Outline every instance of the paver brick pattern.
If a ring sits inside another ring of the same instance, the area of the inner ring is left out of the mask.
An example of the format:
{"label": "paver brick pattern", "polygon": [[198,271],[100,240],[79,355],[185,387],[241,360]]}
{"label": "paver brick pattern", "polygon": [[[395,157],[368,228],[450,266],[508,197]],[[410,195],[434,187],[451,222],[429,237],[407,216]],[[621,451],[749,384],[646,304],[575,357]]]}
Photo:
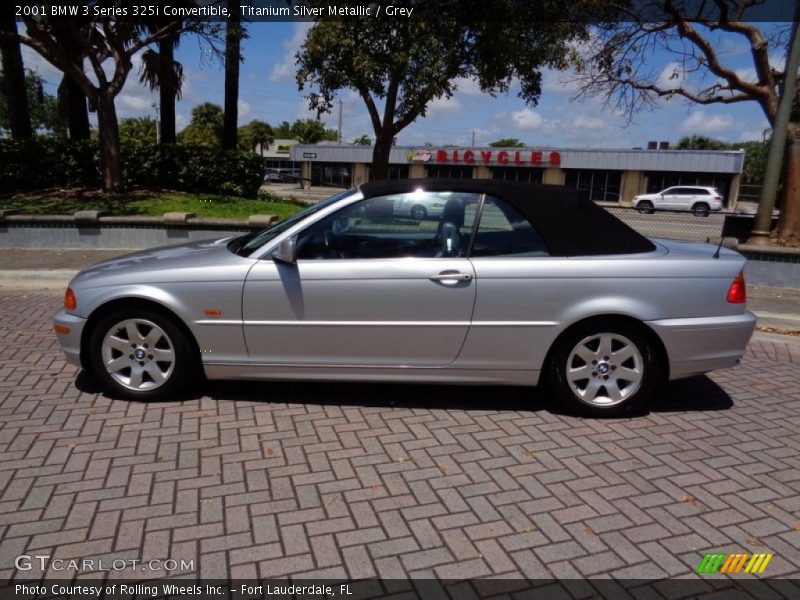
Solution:
{"label": "paver brick pattern", "polygon": [[[705,552],[773,552],[768,575],[797,577],[800,569],[800,346],[753,341],[741,368],[665,385],[650,413],[630,419],[589,420],[559,414],[540,391],[525,388],[217,382],[205,384],[202,397],[148,404],[108,399],[62,358],[49,321],[60,300],[54,293],[0,295],[0,580],[74,576],[64,572],[13,569],[18,554],[47,554],[59,558],[194,560],[194,573],[206,577],[532,577],[692,577]],[[126,570],[111,577],[164,577],[177,572],[158,571],[139,574]]]}

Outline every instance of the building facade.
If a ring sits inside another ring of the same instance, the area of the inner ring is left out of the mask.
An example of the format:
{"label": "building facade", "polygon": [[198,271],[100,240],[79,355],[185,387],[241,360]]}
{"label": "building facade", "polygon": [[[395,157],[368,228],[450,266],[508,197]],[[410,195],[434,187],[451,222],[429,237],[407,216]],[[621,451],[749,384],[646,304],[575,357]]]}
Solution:
{"label": "building facade", "polygon": [[[412,147],[395,147],[391,150],[389,178],[467,178],[549,183],[574,187],[584,196],[594,201],[628,205],[636,194],[653,193],[674,185],[696,185],[716,187],[724,196],[726,208],[734,208],[738,198],[739,184],[744,164],[744,151],[646,149],[516,148]],[[348,145],[297,145],[291,147],[291,160],[301,165],[301,176],[315,186],[352,187],[370,181],[371,147]]]}

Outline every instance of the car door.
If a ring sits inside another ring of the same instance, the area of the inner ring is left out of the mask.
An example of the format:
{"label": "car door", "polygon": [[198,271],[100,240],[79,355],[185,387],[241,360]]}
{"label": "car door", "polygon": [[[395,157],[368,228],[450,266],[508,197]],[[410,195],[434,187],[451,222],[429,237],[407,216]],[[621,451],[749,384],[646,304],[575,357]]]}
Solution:
{"label": "car door", "polygon": [[661,192],[659,201],[657,205],[659,209],[675,210],[680,208],[682,188],[676,187],[666,189]]}
{"label": "car door", "polygon": [[574,295],[581,290],[563,276],[573,269],[569,258],[551,257],[543,240],[528,220],[509,204],[500,199],[487,196],[484,201],[470,257],[476,275],[477,297],[470,330],[455,367],[469,369],[494,369],[528,371],[538,370],[559,330],[559,320],[566,304],[575,300]]}
{"label": "car door", "polygon": [[475,217],[465,218],[468,204],[474,216],[476,201],[448,192],[414,192],[414,201],[430,209],[425,214],[432,215],[432,206],[444,200],[446,207],[438,218],[413,219],[408,212],[395,210],[403,194],[361,200],[313,223],[296,236],[296,262],[284,265],[269,258],[259,261],[250,271],[243,292],[244,331],[251,362],[307,366],[438,367],[453,363],[466,337],[475,299],[474,270],[466,255]]}

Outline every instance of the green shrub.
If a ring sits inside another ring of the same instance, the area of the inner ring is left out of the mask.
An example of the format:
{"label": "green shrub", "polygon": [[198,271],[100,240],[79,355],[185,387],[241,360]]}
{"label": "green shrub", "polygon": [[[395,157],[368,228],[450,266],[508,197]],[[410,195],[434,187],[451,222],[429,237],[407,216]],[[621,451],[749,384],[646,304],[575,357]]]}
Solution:
{"label": "green shrub", "polygon": [[[123,180],[126,186],[137,186],[170,189],[198,193],[215,193],[251,197],[255,197],[263,181],[263,160],[254,153],[197,146],[161,145],[136,141],[122,143]],[[61,186],[75,186],[96,187],[100,185],[99,157],[98,144],[95,140],[73,141],[42,136],[29,140],[0,139],[0,178],[3,192],[26,191]]]}

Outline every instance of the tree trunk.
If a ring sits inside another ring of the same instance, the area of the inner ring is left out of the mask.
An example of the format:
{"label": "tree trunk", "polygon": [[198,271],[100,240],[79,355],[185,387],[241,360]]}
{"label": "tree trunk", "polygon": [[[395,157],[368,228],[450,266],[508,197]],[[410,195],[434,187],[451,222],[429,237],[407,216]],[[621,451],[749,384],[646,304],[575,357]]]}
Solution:
{"label": "tree trunk", "polygon": [[159,64],[159,91],[160,113],[160,144],[174,144],[176,140],[176,128],[175,105],[177,93],[176,83],[174,76],[174,50],[177,40],[177,33],[158,41],[160,59]]}
{"label": "tree trunk", "polygon": [[[9,127],[13,138],[31,138],[33,133],[28,102],[24,68],[20,46],[18,39],[6,39],[0,36],[0,54],[2,54],[2,68],[5,81],[5,93],[7,104]],[[13,3],[3,2],[0,11],[0,33],[16,36],[17,32]]]}
{"label": "tree trunk", "polygon": [[242,31],[239,16],[239,5],[233,0],[228,0],[228,8],[230,16],[227,21],[226,33],[224,100],[224,119],[222,139],[222,147],[228,149],[235,149],[237,145],[239,68],[240,64],[240,43]]}
{"label": "tree trunk", "polygon": [[800,244],[800,124],[790,122],[787,133],[787,142],[785,152],[785,162],[780,214],[779,220],[775,232],[776,239],[781,243]]}
{"label": "tree trunk", "polygon": [[60,99],[63,103],[63,109],[68,121],[69,140],[86,140],[90,138],[90,126],[88,114],[87,100],[85,94],[77,84],[65,75],[59,87]]}
{"label": "tree trunk", "polygon": [[[59,99],[61,104],[60,108],[67,119],[68,123],[69,139],[74,140],[86,140],[90,138],[90,127],[86,94],[78,84],[65,74],[59,87]],[[68,55],[70,62],[82,66],[84,58],[83,49],[68,32],[63,31],[60,25],[54,28],[54,35],[58,43]]]}
{"label": "tree trunk", "polygon": [[393,134],[389,131],[384,130],[376,134],[376,142],[374,147],[371,167],[370,172],[370,181],[380,181],[388,178],[389,159],[393,143]]}
{"label": "tree trunk", "polygon": [[117,116],[114,102],[114,98],[101,93],[98,97],[97,106],[97,114],[99,130],[100,148],[100,164],[103,188],[107,191],[112,192],[120,191],[123,187],[120,147],[120,141]]}

